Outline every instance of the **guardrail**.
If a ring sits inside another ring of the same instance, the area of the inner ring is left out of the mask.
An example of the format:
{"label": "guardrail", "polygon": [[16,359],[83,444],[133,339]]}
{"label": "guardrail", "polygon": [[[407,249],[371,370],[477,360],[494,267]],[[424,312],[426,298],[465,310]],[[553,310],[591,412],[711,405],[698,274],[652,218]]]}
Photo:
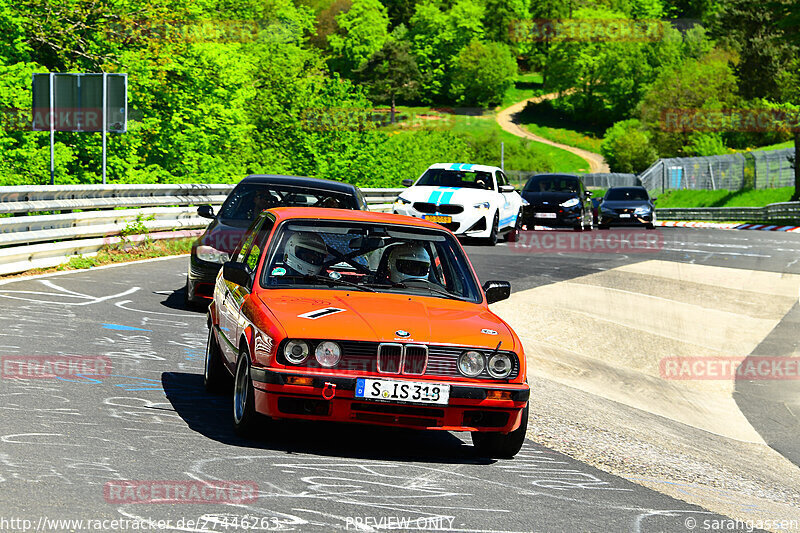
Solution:
{"label": "guardrail", "polygon": [[657,208],[656,213],[659,220],[682,220],[728,222],[773,222],[777,223],[784,222],[800,221],[800,202],[773,203],[763,207],[730,207],[708,208]]}
{"label": "guardrail", "polygon": [[[233,188],[235,184],[179,184],[157,185],[122,185],[26,186],[0,187],[0,216],[0,231],[0,275],[17,273],[34,268],[45,268],[62,264],[75,254],[92,255],[105,246],[121,241],[120,234],[133,223],[141,224],[149,231],[151,239],[166,239],[199,235],[210,221],[197,215],[196,206],[208,203],[218,209]],[[362,189],[371,210],[389,211],[393,201],[402,189]]]}

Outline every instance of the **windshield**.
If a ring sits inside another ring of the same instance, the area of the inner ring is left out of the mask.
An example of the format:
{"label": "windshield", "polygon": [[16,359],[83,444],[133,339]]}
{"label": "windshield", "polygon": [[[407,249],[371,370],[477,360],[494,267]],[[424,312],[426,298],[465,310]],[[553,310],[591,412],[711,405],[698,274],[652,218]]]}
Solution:
{"label": "windshield", "polygon": [[648,201],[649,199],[646,189],[640,188],[620,188],[618,189],[612,189],[608,190],[604,198],[607,201],[620,201],[637,200]]}
{"label": "windshield", "polygon": [[273,240],[267,265],[263,270],[261,285],[267,288],[330,288],[351,287],[358,290],[405,293],[480,302],[482,298],[477,282],[461,249],[455,238],[443,232],[418,228],[335,221],[293,221],[282,224]]}
{"label": "windshield", "polygon": [[532,177],[527,183],[524,189],[525,192],[557,192],[578,193],[580,188],[579,180],[573,177],[553,176],[547,176],[545,177]]}
{"label": "windshield", "polygon": [[416,186],[441,186],[452,187],[473,188],[490,190],[494,190],[494,181],[491,172],[466,170],[452,170],[438,168],[440,169],[428,169],[418,181]]}
{"label": "windshield", "polygon": [[220,211],[220,218],[231,220],[254,220],[257,214],[266,209],[277,207],[318,207],[355,209],[355,199],[347,194],[300,187],[291,187],[252,183],[238,185],[226,200]]}

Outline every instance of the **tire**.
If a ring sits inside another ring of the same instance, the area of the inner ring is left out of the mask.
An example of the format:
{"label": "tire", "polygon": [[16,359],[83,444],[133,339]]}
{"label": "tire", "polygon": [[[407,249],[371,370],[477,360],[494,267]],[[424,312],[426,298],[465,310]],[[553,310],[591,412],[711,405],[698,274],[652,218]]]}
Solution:
{"label": "tire", "polygon": [[598,224],[598,229],[601,230],[607,230],[609,229],[609,225]]}
{"label": "tire", "polygon": [[522,412],[522,419],[519,428],[507,434],[492,432],[473,432],[472,437],[473,445],[477,453],[482,456],[494,458],[504,458],[509,459],[514,457],[520,450],[524,442],[527,428],[529,407],[527,405]]}
{"label": "tire", "polygon": [[250,437],[254,434],[257,423],[258,414],[255,410],[254,403],[254,391],[249,371],[250,369],[249,356],[246,351],[242,349],[239,354],[236,367],[233,390],[233,414],[234,430],[237,435],[241,437]]}
{"label": "tire", "polygon": [[516,219],[515,226],[511,231],[506,234],[505,238],[505,242],[517,242],[521,230],[522,222],[522,210],[520,210],[518,214]]}
{"label": "tire", "polygon": [[653,223],[649,223],[645,225],[645,227],[647,230],[651,230],[655,229],[655,227]]}
{"label": "tire", "polygon": [[495,213],[491,232],[489,236],[485,242],[488,246],[494,246],[498,243],[499,221],[499,214]]}
{"label": "tire", "polygon": [[594,221],[593,223],[593,218],[590,214],[588,224],[585,229],[587,231],[591,231],[595,228],[593,228]]}
{"label": "tire", "polygon": [[204,367],[204,386],[206,391],[212,393],[216,393],[224,391],[230,384],[230,375],[224,365],[221,352],[214,336],[212,326],[209,330],[206,351]]}

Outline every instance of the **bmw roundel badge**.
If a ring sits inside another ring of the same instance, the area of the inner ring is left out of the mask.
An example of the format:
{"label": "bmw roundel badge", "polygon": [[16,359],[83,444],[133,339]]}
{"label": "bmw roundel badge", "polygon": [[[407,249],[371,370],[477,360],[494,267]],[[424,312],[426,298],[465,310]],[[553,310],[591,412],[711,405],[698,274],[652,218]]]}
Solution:
{"label": "bmw roundel badge", "polygon": [[395,332],[398,337],[403,337],[403,338],[411,336],[410,335],[410,333],[404,330],[398,330]]}

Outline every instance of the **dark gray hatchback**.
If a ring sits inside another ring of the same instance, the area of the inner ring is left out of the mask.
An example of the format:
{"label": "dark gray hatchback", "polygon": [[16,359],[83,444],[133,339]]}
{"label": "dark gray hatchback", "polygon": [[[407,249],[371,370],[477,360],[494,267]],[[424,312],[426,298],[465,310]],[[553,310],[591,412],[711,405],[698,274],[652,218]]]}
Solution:
{"label": "dark gray hatchback", "polygon": [[195,242],[192,247],[185,291],[185,300],[188,305],[204,303],[210,303],[217,274],[229,255],[236,247],[250,224],[261,211],[274,207],[317,207],[368,210],[367,203],[361,191],[351,184],[315,178],[277,175],[250,175],[238,183],[216,215],[210,205],[199,206],[197,211],[199,215],[213,220],[204,233]]}

